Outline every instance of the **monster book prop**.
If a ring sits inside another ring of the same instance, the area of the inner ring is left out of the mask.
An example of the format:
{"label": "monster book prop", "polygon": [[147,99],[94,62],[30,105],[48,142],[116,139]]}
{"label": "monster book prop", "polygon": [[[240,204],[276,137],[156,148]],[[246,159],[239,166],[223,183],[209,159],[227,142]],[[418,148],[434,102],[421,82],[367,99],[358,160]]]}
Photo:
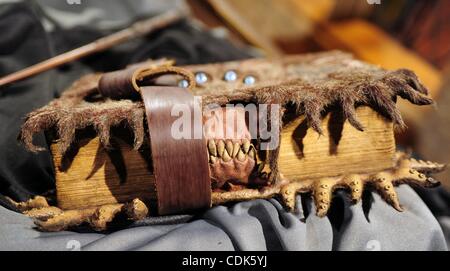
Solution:
{"label": "monster book prop", "polygon": [[[36,219],[36,223],[42,230],[57,231],[87,223],[97,230],[103,230],[119,215],[131,220],[138,220],[150,216],[191,212],[227,202],[264,198],[279,197],[288,210],[295,210],[295,194],[310,192],[317,208],[317,216],[325,216],[329,210],[334,189],[346,189],[354,202],[359,201],[365,188],[373,188],[398,211],[403,210],[393,186],[405,183],[428,187],[440,184],[428,175],[442,170],[444,165],[411,159],[405,154],[395,151],[394,128],[403,129],[405,125],[396,106],[398,96],[418,105],[429,105],[433,102],[427,95],[427,91],[413,72],[405,69],[389,71],[356,60],[350,55],[338,51],[300,56],[290,56],[274,60],[259,59],[213,64],[177,67],[169,60],[150,61],[128,67],[124,70],[103,74],[90,74],[79,79],[59,98],[28,115],[19,138],[31,152],[43,149],[33,144],[33,135],[44,130],[51,145],[56,175],[56,206],[50,206],[42,196],[16,205],[23,212]],[[199,111],[201,135],[192,139],[183,138],[175,139],[170,132],[175,120],[171,107],[184,103],[190,111]],[[230,104],[267,106],[268,110],[256,118],[257,127],[266,124],[267,131],[277,131],[271,137],[276,143],[270,148],[267,139],[250,129],[253,122],[243,106],[229,107]],[[237,129],[238,123],[243,124],[244,129]],[[202,103],[198,102],[194,96],[201,97]]]}

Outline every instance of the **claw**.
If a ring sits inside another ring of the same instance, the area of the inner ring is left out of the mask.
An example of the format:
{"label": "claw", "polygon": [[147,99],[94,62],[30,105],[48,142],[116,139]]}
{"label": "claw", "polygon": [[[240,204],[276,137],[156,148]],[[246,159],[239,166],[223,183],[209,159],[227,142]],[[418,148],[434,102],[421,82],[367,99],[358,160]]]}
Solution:
{"label": "claw", "polygon": [[381,107],[387,112],[389,116],[397,127],[400,129],[404,129],[406,126],[401,116],[400,112],[393,101],[387,99]]}
{"label": "claw", "polygon": [[342,99],[342,109],[345,117],[353,127],[360,131],[364,131],[364,127],[359,121],[356,116],[354,100],[350,98],[346,97],[348,98]]}
{"label": "claw", "polygon": [[398,184],[406,183],[413,184],[423,187],[428,188],[432,188],[437,186],[441,183],[433,178],[429,177],[413,168],[409,167],[401,166],[395,171],[394,175],[395,177],[395,183]]}
{"label": "claw", "polygon": [[60,139],[59,150],[61,154],[64,154],[69,148],[75,136],[76,126],[77,121],[78,123],[78,114],[75,114],[71,117],[60,118],[60,119],[57,125],[58,127],[58,135]]}
{"label": "claw", "polygon": [[34,209],[38,209],[50,207],[48,203],[46,198],[42,196],[35,196],[35,197],[25,202],[16,202],[13,200],[9,198],[7,198],[19,211],[24,212]]}
{"label": "claw", "polygon": [[116,216],[122,210],[123,204],[113,204],[109,205],[105,205],[98,208],[89,219],[89,223],[95,230],[99,231],[104,230],[107,228],[107,224],[113,220]]}
{"label": "claw", "polygon": [[354,174],[347,176],[342,180],[342,183],[350,189],[350,193],[352,202],[355,203],[359,202],[362,196],[364,187],[364,183],[360,175]]}
{"label": "claw", "polygon": [[135,221],[140,220],[148,216],[149,212],[149,211],[145,203],[138,199],[135,199],[129,203],[125,204],[124,208],[123,208],[128,218]]}
{"label": "claw", "polygon": [[295,210],[295,205],[296,203],[295,198],[297,193],[303,192],[307,192],[311,187],[312,182],[310,181],[303,181],[299,182],[292,182],[282,186],[280,193],[282,197],[283,202],[289,211],[291,211]]}
{"label": "claw", "polygon": [[95,125],[95,128],[99,137],[100,141],[105,149],[110,149],[111,145],[110,144],[110,130],[111,124],[109,120],[109,116],[105,116],[100,118],[102,119]]}
{"label": "claw", "polygon": [[144,126],[143,119],[144,121],[143,111],[138,108],[138,109],[133,110],[133,112],[130,121],[129,119],[129,124],[133,130],[134,134],[134,149],[137,150],[141,147],[144,141]]}
{"label": "claw", "polygon": [[441,172],[446,169],[447,165],[446,164],[442,164],[429,161],[418,160],[414,159],[409,159],[409,166],[413,169],[417,170],[421,173],[428,174],[433,173],[437,173]]}
{"label": "claw", "polygon": [[333,179],[326,178],[322,179],[321,179],[315,183],[314,192],[313,196],[314,196],[315,203],[317,207],[317,213],[316,211],[317,216],[322,217],[326,215],[330,207],[334,185],[337,182]]}
{"label": "claw", "polygon": [[407,69],[400,69],[394,72],[401,75],[401,77],[403,77],[409,86],[410,86],[415,90],[423,94],[427,95],[428,93],[428,89],[422,84],[419,81],[416,74],[412,71]]}
{"label": "claw", "polygon": [[40,230],[52,232],[64,230],[68,228],[77,226],[87,222],[89,217],[93,215],[96,209],[90,208],[92,209],[80,210],[69,210],[65,211],[60,214],[55,216],[48,219],[44,219],[40,220],[40,219],[35,220],[35,224],[39,227]]}
{"label": "claw", "polygon": [[440,186],[441,183],[437,180],[431,177],[427,177],[426,182],[426,187],[433,188]]}
{"label": "claw", "polygon": [[398,211],[403,211],[403,209],[400,204],[399,201],[398,197],[393,185],[392,178],[388,173],[384,172],[383,172],[376,175],[372,178],[371,177],[371,182],[374,186],[382,198]]}
{"label": "claw", "polygon": [[429,97],[428,97],[421,93],[415,90],[411,87],[411,86],[407,85],[397,90],[398,95],[404,99],[408,100],[414,104],[421,105],[427,105],[432,104],[435,102]]}
{"label": "claw", "polygon": [[120,212],[126,215],[128,219],[136,221],[148,216],[148,208],[143,202],[138,199],[137,199],[125,204],[111,204],[79,210],[67,210],[63,211],[55,207],[47,207],[39,209],[33,209],[24,213],[35,219],[35,223],[42,231],[59,231],[78,226],[84,223],[88,223],[94,229],[98,231],[106,230],[108,223],[112,221]]}
{"label": "claw", "polygon": [[403,130],[406,126],[397,107],[395,103],[391,97],[386,97],[380,87],[381,86],[374,85],[367,88],[368,96],[371,101],[386,114],[387,114],[397,127]]}
{"label": "claw", "polygon": [[318,134],[322,135],[323,131],[321,127],[321,109],[320,102],[310,99],[311,100],[306,100],[304,103],[304,112],[309,126],[315,130]]}
{"label": "claw", "polygon": [[50,110],[46,112],[45,110],[49,107],[44,107],[43,109],[37,112],[34,112],[29,115],[26,120],[22,126],[21,131],[19,135],[19,138],[29,150],[35,152],[45,150],[45,148],[33,144],[33,135],[42,131],[48,130],[56,124],[56,120],[54,112]]}
{"label": "claw", "polygon": [[43,220],[47,220],[51,218],[61,214],[63,211],[60,209],[56,207],[51,206],[49,207],[37,208],[22,212],[29,217],[36,219]]}

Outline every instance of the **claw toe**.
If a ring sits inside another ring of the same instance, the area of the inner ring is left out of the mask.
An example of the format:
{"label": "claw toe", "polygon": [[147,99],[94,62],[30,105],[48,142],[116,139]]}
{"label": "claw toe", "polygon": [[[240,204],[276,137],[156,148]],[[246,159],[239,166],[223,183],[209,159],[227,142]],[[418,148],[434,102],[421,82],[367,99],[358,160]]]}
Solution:
{"label": "claw toe", "polygon": [[352,202],[356,203],[361,199],[364,187],[364,184],[360,175],[354,174],[344,178],[343,183],[343,184],[349,188]]}
{"label": "claw toe", "polygon": [[282,195],[283,202],[289,211],[291,211],[295,210],[296,200],[296,194],[299,192],[304,192],[309,191],[311,181],[303,181],[301,182],[295,182],[289,183],[283,186],[280,191],[281,197]]}
{"label": "claw toe", "polygon": [[316,213],[318,217],[323,217],[327,214],[331,204],[332,194],[333,193],[334,181],[330,179],[322,179],[317,182],[316,181],[314,192],[314,198],[317,209]]}
{"label": "claw toe", "polygon": [[398,197],[396,192],[394,188],[394,185],[391,178],[388,174],[384,173],[385,174],[381,173],[382,174],[378,174],[371,180],[380,196],[388,203],[394,208],[398,211],[403,211],[403,207],[400,205]]}

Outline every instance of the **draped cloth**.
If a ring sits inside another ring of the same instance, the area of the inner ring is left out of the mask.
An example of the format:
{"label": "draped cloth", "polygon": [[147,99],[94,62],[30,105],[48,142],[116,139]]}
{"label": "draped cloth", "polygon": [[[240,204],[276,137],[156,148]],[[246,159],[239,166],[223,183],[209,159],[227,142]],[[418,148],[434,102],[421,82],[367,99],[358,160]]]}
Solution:
{"label": "draped cloth", "polygon": [[[24,116],[29,112],[44,105],[59,95],[62,90],[81,75],[95,71],[107,71],[119,69],[129,64],[152,58],[168,57],[176,59],[178,64],[197,64],[249,58],[248,50],[238,49],[225,40],[217,37],[186,22],[181,22],[164,30],[95,55],[9,86],[0,92],[0,206],[0,250],[249,250],[447,250],[444,233],[435,215],[448,235],[448,193],[427,191],[424,198],[428,205],[406,184],[398,188],[399,198],[406,210],[400,214],[388,205],[376,194],[366,192],[361,203],[352,206],[343,194],[338,193],[326,218],[317,218],[309,196],[297,196],[299,207],[298,213],[287,213],[277,200],[256,200],[216,207],[196,216],[175,216],[150,218],[135,223],[124,229],[116,229],[107,233],[81,232],[68,232],[46,233],[35,230],[31,219],[13,210],[4,196],[20,201],[55,189],[50,151],[34,154],[28,152],[15,142]],[[66,4],[62,1],[40,0],[32,2],[12,1],[0,5],[0,76],[5,75],[96,39],[128,24],[144,14],[155,14],[180,3],[176,1],[151,1],[152,5],[145,4],[146,1],[110,1],[103,7],[95,6],[98,2],[90,1],[76,7]],[[35,138],[37,145],[45,145],[45,139],[42,134]],[[438,198],[444,198],[444,204],[439,204]]]}

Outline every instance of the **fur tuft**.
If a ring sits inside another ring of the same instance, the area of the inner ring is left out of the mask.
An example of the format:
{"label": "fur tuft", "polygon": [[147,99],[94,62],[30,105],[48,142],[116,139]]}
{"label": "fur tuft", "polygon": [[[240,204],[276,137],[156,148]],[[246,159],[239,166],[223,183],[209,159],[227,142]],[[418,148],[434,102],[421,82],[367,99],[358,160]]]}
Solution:
{"label": "fur tuft", "polygon": [[[412,71],[404,69],[388,71],[354,59],[350,55],[339,52],[323,53],[288,57],[278,60],[251,59],[246,61],[182,67],[192,72],[205,71],[212,81],[204,86],[199,86],[191,90],[196,95],[203,96],[203,105],[214,104],[222,105],[236,102],[279,104],[283,107],[289,104],[295,104],[298,114],[304,114],[310,126],[321,135],[320,123],[322,114],[330,107],[339,107],[351,125],[360,131],[364,130],[355,113],[355,106],[366,105],[371,107],[394,122],[396,129],[405,129],[405,124],[395,102],[398,96],[418,105],[428,105],[434,102],[427,95],[427,90]],[[19,138],[30,151],[38,151],[44,148],[33,145],[33,135],[43,131],[54,130],[59,138],[62,154],[68,150],[75,138],[76,131],[91,127],[95,129],[102,143],[106,148],[110,147],[111,128],[123,125],[134,132],[134,148],[139,149],[145,141],[144,108],[142,101],[124,100],[118,101],[96,97],[98,83],[102,74],[90,74],[79,79],[58,99],[31,113],[25,119]],[[251,87],[244,85],[241,81],[233,83],[223,81],[223,70],[235,69],[241,77],[250,74],[255,76],[257,83]]]}

